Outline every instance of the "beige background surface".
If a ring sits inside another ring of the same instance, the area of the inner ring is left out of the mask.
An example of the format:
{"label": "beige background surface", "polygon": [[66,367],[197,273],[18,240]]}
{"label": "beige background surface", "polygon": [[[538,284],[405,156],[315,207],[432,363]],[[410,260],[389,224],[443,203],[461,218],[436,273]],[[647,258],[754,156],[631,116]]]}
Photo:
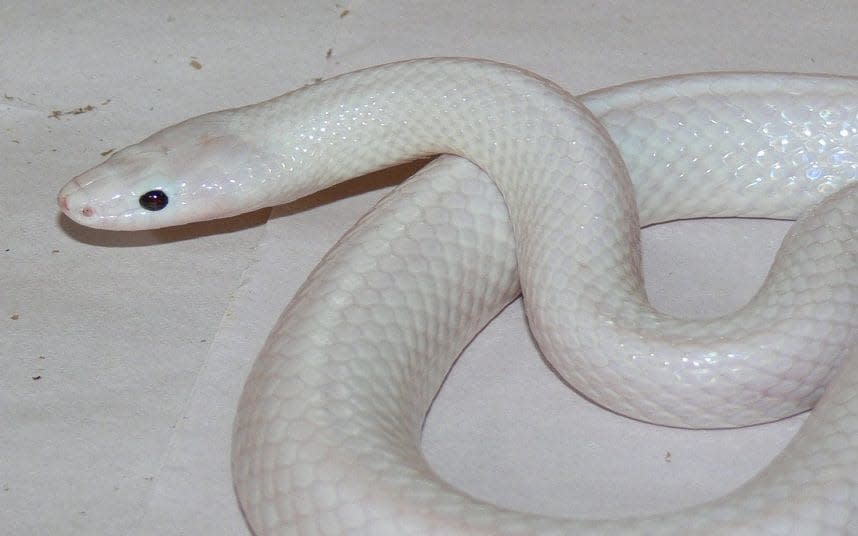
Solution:
{"label": "beige background surface", "polygon": [[[451,55],[485,57],[517,64],[549,77],[575,93],[626,81],[683,72],[722,70],[775,70],[858,75],[858,10],[853,2],[743,1],[398,2],[379,0],[300,2],[172,2],[6,2],[0,9],[0,278],[0,532],[11,534],[247,534],[230,486],[228,457],[230,425],[245,372],[281,309],[326,249],[404,173],[400,170],[284,207],[227,220],[163,231],[122,234],[85,230],[58,216],[54,194],[67,179],[102,160],[102,154],[129,144],[166,125],[206,111],[258,101],[312,81],[365,66],[417,56]],[[544,365],[527,334],[518,302],[484,332],[458,362],[427,420],[423,449],[442,476],[473,494],[511,507],[558,515],[611,516],[668,510],[710,499],[739,485],[773,457],[797,429],[803,417],[738,431],[688,432],[639,424],[592,406],[567,389]],[[745,302],[762,280],[787,224],[721,220],[670,224],[645,230],[647,285],[654,301],[664,310],[697,315],[730,311]]]}

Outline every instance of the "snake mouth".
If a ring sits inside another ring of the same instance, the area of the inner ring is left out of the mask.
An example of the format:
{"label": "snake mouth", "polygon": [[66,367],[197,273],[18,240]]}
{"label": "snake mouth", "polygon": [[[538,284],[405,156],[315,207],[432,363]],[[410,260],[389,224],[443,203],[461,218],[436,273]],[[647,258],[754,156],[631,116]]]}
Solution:
{"label": "snake mouth", "polygon": [[69,199],[77,192],[81,190],[81,188],[77,182],[76,178],[74,178],[65,185],[59,192],[57,196],[57,203],[60,209],[68,216],[70,211],[71,211]]}

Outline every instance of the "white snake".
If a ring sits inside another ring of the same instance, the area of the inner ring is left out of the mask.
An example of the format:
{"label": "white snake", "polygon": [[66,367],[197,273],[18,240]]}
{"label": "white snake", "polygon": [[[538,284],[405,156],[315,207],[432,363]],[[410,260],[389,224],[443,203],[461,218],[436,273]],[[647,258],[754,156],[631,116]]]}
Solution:
{"label": "white snake", "polygon": [[[233,475],[244,514],[256,534],[741,534],[841,534],[858,529],[858,79],[772,74],[693,75],[633,83],[575,98],[548,81],[513,67],[477,60],[425,59],[386,65],[344,75],[256,105],[203,115],[163,130],[70,181],[57,198],[65,214],[83,225],[120,230],[151,228],[225,216],[289,201],[346,179],[421,156],[446,153],[466,158],[443,157],[389,195],[330,251],[286,309],[251,371],[239,406],[233,442]],[[450,366],[468,341],[518,292],[521,283],[529,322],[543,353],[564,379],[593,401],[629,417],[672,426],[699,427],[740,426],[779,419],[817,406],[785,451],[749,482],[722,498],[681,511],[635,519],[583,520],[544,517],[506,510],[469,497],[437,478],[422,456],[419,445],[422,421]],[[711,216],[801,218],[787,236],[760,293],[735,314],[713,320],[678,320],[653,310],[646,300],[639,263],[639,227],[660,221]]]}

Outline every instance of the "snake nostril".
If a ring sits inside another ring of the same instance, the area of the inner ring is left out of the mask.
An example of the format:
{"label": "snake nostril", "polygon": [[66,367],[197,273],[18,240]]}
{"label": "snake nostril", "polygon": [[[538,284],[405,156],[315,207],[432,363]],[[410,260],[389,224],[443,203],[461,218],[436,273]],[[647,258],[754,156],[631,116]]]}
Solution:
{"label": "snake nostril", "polygon": [[85,217],[88,218],[93,216],[94,215],[94,211],[91,207],[87,206],[86,206],[81,209],[80,214]]}

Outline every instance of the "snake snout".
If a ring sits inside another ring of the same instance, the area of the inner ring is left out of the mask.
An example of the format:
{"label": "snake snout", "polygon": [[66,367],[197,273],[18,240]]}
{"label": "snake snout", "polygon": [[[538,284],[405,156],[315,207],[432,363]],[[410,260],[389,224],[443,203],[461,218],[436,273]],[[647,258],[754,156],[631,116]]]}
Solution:
{"label": "snake snout", "polygon": [[95,211],[89,203],[80,203],[81,199],[74,199],[81,196],[82,189],[76,177],[64,186],[57,195],[57,204],[64,214],[73,220],[79,222],[83,219],[90,219],[95,215]]}
{"label": "snake snout", "polygon": [[57,203],[60,209],[67,215],[71,217],[70,212],[71,212],[73,203],[70,203],[70,199],[74,193],[80,191],[80,187],[74,178],[66,184],[59,192],[57,196]]}

